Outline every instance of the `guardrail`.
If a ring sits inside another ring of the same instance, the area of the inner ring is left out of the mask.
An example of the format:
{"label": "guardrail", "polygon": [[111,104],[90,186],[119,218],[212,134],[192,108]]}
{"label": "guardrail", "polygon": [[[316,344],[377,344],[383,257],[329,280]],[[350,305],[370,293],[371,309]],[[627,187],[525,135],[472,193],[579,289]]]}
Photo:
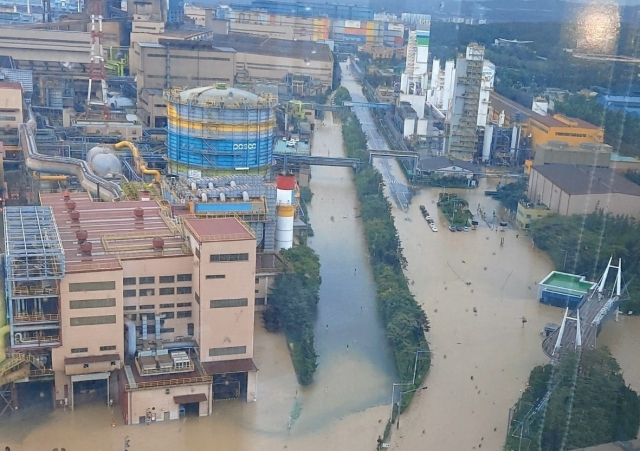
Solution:
{"label": "guardrail", "polygon": [[[136,383],[137,389],[148,389],[164,387],[171,387],[183,385],[193,385],[207,383],[211,383],[213,379],[212,376],[206,376],[202,377],[178,378],[165,380],[144,382],[144,381]],[[125,384],[125,390],[131,391],[132,390],[136,390],[131,388],[130,384]]]}

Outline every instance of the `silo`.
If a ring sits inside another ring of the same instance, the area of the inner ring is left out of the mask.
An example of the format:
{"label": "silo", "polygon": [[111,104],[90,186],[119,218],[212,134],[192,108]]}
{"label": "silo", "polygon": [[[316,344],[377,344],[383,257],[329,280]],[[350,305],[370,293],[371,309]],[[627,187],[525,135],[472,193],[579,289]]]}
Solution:
{"label": "silo", "polygon": [[198,170],[209,172],[261,168],[271,163],[275,132],[274,98],[267,95],[258,95],[219,84],[218,85],[184,90],[174,89],[166,90],[164,96],[167,103],[168,129],[168,159],[172,172],[184,174],[191,170]]}

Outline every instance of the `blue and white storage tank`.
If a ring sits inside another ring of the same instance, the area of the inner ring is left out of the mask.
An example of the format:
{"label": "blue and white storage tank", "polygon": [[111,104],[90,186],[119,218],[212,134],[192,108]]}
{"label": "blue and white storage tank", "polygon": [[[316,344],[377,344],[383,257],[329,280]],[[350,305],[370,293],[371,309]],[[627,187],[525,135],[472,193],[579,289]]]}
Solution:
{"label": "blue and white storage tank", "polygon": [[215,86],[202,87],[185,90],[171,89],[165,91],[164,96],[167,103],[168,131],[167,145],[170,170],[175,173],[184,174],[190,171],[201,171],[205,173],[234,170],[250,170],[265,167],[271,163],[275,134],[275,98],[267,95],[258,95],[219,84]]}

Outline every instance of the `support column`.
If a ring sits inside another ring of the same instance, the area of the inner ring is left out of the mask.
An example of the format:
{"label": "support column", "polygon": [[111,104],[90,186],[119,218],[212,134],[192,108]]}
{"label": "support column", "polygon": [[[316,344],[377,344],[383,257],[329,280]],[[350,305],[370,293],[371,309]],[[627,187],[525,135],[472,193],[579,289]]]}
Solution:
{"label": "support column", "polygon": [[247,373],[247,389],[246,402],[253,402],[257,401],[257,371],[252,371]]}

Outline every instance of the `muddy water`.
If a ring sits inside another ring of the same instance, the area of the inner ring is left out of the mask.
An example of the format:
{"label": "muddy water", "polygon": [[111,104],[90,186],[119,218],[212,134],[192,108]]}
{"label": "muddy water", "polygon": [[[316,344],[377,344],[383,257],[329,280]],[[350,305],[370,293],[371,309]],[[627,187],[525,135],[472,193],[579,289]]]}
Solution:
{"label": "muddy water", "polygon": [[[430,318],[432,329],[428,336],[433,352],[433,365],[425,383],[428,387],[415,401],[405,415],[399,432],[392,441],[392,448],[406,450],[420,449],[445,450],[498,449],[503,445],[506,431],[508,410],[517,399],[533,366],[549,362],[540,348],[542,339],[540,332],[547,322],[561,322],[562,310],[536,303],[536,285],[553,267],[546,256],[532,246],[531,240],[514,230],[495,232],[483,223],[477,231],[452,233],[447,229],[448,221],[440,215],[435,203],[440,189],[427,187],[415,197],[407,214],[394,207],[396,222],[409,265],[407,275],[411,282],[413,291]],[[620,322],[609,321],[599,340],[600,345],[608,344],[619,361],[629,383],[640,389],[640,367],[635,356],[640,343],[638,318],[621,318]],[[479,203],[490,217],[499,204],[483,195],[485,189],[494,189],[499,180],[483,179],[478,190],[452,190],[468,200],[474,211]],[[424,204],[441,231],[431,232],[417,207]],[[395,161],[391,166],[394,177],[400,181],[404,178]],[[522,317],[528,319],[523,328]]]}
{"label": "muddy water", "polygon": [[[131,438],[131,450],[182,450],[221,449],[239,451],[298,449],[309,451],[332,449],[366,449],[375,447],[375,441],[388,418],[391,383],[396,380],[395,371],[375,309],[375,290],[369,267],[360,221],[356,216],[356,200],[350,169],[313,167],[311,184],[315,197],[309,211],[316,234],[309,243],[321,257],[323,279],[315,336],[319,356],[315,385],[304,389],[297,384],[284,338],[280,335],[267,333],[256,318],[255,361],[258,368],[258,402],[249,404],[241,401],[214,403],[212,416],[141,426],[123,426],[120,413],[97,403],[78,406],[75,412],[46,412],[44,408],[33,409],[0,419],[0,446],[11,446],[12,450],[43,450],[64,447],[68,450],[121,450],[126,435]],[[342,156],[340,125],[332,123],[330,114],[323,125],[316,128],[314,153],[320,155]]]}

